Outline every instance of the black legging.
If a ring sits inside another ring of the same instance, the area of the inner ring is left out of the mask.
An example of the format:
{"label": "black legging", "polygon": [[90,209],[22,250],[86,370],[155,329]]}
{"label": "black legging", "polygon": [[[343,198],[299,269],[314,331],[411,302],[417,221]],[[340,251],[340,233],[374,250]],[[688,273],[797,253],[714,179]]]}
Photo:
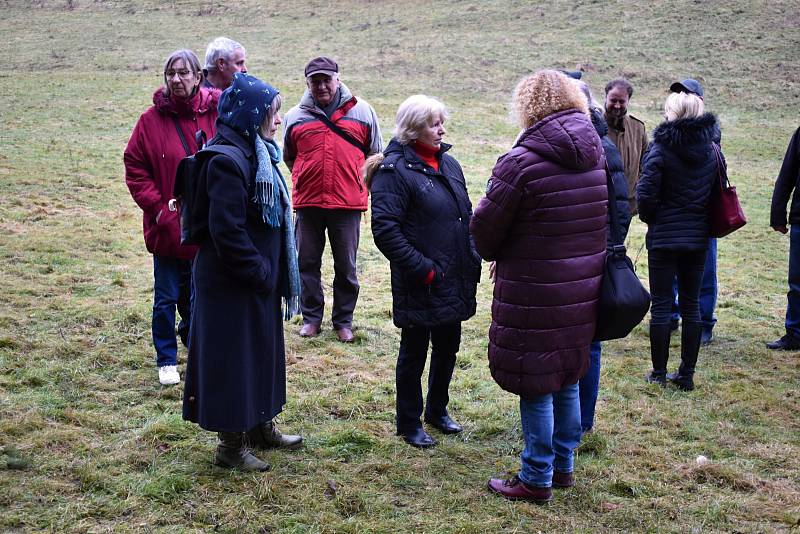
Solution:
{"label": "black legging", "polygon": [[674,250],[657,249],[648,251],[648,262],[650,289],[652,298],[651,315],[651,324],[658,325],[670,323],[672,300],[672,281],[677,274],[678,282],[680,314],[684,323],[700,323],[699,304],[699,295],[704,269],[706,250]]}

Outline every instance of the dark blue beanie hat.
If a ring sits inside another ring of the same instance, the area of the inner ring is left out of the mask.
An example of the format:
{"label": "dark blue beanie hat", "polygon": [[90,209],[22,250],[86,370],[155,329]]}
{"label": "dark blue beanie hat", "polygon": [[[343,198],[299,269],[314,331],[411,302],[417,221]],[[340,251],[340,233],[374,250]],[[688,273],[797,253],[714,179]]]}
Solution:
{"label": "dark blue beanie hat", "polygon": [[233,83],[221,95],[218,106],[218,121],[230,127],[247,139],[254,145],[258,134],[258,130],[267,114],[273,100],[280,93],[277,89],[253,76],[243,73],[235,73]]}

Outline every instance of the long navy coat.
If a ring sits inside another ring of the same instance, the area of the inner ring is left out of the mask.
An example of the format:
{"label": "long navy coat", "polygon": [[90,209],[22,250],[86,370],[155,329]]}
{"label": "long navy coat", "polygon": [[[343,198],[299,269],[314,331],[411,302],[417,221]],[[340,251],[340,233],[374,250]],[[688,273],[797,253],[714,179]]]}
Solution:
{"label": "long navy coat", "polygon": [[[446,153],[450,146],[443,143],[439,155],[439,172],[425,164],[412,148],[392,140],[384,152],[385,158],[373,178],[371,184],[373,238],[380,251],[390,260],[394,324],[401,328],[417,326],[429,327],[457,323],[474,316],[476,309],[476,287],[480,276],[481,262],[469,234],[469,223],[472,211],[462,170],[457,161]],[[423,281],[432,269],[436,274],[431,284],[426,286]]]}
{"label": "long navy coat", "polygon": [[207,160],[197,185],[207,194],[209,208],[208,235],[202,242],[193,266],[194,302],[183,403],[183,417],[208,430],[236,432],[245,431],[270,420],[281,411],[285,401],[285,356],[281,309],[281,286],[287,282],[281,274],[283,247],[282,229],[269,228],[263,221],[257,205],[252,201],[256,158],[251,144],[224,124],[218,123],[218,134],[210,143],[232,144],[240,148],[252,165],[250,176],[242,176],[232,159],[222,154]]}

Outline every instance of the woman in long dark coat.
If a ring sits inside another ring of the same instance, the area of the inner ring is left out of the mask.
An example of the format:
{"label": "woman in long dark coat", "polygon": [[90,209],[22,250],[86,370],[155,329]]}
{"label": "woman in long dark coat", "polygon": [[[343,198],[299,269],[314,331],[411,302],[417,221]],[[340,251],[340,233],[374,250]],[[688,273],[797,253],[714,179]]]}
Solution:
{"label": "woman in long dark coat", "polygon": [[216,465],[263,471],[269,466],[249,452],[247,444],[262,448],[299,446],[300,436],[282,436],[271,422],[285,405],[285,356],[280,297],[286,298],[287,317],[296,313],[299,284],[290,202],[285,182],[277,167],[281,159],[280,150],[273,138],[281,119],[278,112],[281,100],[277,90],[252,76],[237,73],[231,86],[221,95],[216,135],[209,144],[235,146],[234,156],[216,154],[204,164],[196,185],[198,193],[195,206],[208,205],[207,232],[201,243],[193,268],[195,296],[184,396],[184,418],[197,423],[204,429],[218,432],[220,441],[215,458]]}
{"label": "woman in long dark coat", "polygon": [[578,445],[581,433],[578,381],[588,368],[589,348],[596,328],[597,308],[606,248],[607,185],[602,144],[588,115],[588,104],[577,88],[563,73],[546,69],[522,80],[515,90],[514,105],[524,130],[511,150],[497,160],[485,196],[478,205],[470,226],[478,252],[486,259],[496,261],[496,278],[489,343],[490,370],[494,379],[504,389],[520,396],[520,412],[525,443],[519,474],[507,480],[492,478],[488,484],[489,489],[510,499],[545,503],[552,498],[551,487],[565,487],[573,485],[573,449]]}
{"label": "woman in long dark coat", "polygon": [[469,235],[471,207],[462,170],[458,162],[447,153],[451,146],[442,142],[447,114],[444,105],[436,99],[422,95],[413,95],[401,104],[397,113],[395,135],[383,153],[371,157],[366,164],[365,178],[370,188],[372,203],[372,228],[374,240],[379,250],[390,260],[394,322],[402,331],[396,371],[396,417],[397,431],[409,445],[421,448],[433,447],[437,442],[422,428],[423,405],[421,379],[430,343],[431,359],[424,419],[429,425],[446,434],[461,433],[462,427],[450,418],[447,410],[449,386],[460,344],[461,323],[476,313],[476,288],[480,274],[480,260]]}
{"label": "woman in long dark coat", "polygon": [[[653,370],[647,377],[648,382],[664,386],[668,378],[681,390],[694,390],[693,378],[701,341],[702,329],[699,307],[699,298],[709,239],[709,201],[718,173],[715,143],[720,137],[719,126],[714,114],[704,112],[703,100],[695,94],[682,92],[669,94],[664,106],[665,121],[653,131],[653,140],[643,161],[641,177],[637,185],[639,218],[648,225],[646,244],[648,251],[648,266],[652,299],[650,330],[651,355]],[[683,322],[681,332],[681,365],[676,373],[667,374],[671,328],[672,282],[677,274],[680,311]]]}

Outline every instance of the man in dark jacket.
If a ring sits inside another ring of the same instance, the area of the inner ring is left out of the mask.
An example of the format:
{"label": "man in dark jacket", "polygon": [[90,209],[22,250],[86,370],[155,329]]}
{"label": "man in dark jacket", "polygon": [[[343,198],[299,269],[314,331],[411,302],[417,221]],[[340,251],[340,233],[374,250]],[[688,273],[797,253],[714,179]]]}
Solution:
{"label": "man in dark jacket", "polygon": [[293,204],[297,212],[296,233],[302,289],[300,303],[304,324],[299,333],[303,337],[313,337],[319,334],[324,310],[324,299],[320,271],[327,230],[334,262],[333,300],[332,323],[338,339],[343,342],[353,342],[352,319],[359,291],[356,269],[356,258],[360,235],[361,212],[367,209],[368,192],[361,178],[361,169],[367,156],[381,151],[383,146],[377,117],[374,110],[366,101],[356,98],[340,80],[338,64],[332,58],[318,57],[308,63],[305,70],[307,88],[300,102],[286,114],[284,136],[284,161],[292,172]]}
{"label": "man in dark jacket", "polygon": [[204,87],[225,90],[232,84],[234,75],[238,72],[247,74],[246,61],[246,50],[240,43],[226,37],[218,37],[208,44],[205,56],[205,65],[203,71],[205,75],[203,83]]}
{"label": "man in dark jacket", "polygon": [[[789,143],[782,166],[776,181],[773,194],[770,217],[770,225],[772,229],[783,234],[790,232],[787,223],[791,225],[788,276],[789,290],[787,294],[787,306],[785,318],[785,326],[786,334],[777,340],[766,344],[767,348],[774,350],[800,350],[800,199],[795,191],[800,177],[800,127],[793,135]],[[787,217],[787,206],[790,196],[792,197],[791,209]]]}

